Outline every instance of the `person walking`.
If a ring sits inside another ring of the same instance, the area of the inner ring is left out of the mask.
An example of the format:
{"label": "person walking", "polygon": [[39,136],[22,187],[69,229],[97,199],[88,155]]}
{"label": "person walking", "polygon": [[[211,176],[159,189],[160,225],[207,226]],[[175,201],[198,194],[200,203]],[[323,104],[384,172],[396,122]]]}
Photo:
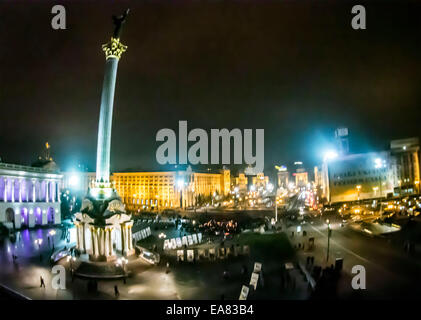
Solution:
{"label": "person walking", "polygon": [[41,287],[45,288],[45,284],[44,280],[42,276],[40,276],[40,289]]}
{"label": "person walking", "polygon": [[118,298],[119,296],[119,292],[118,287],[119,286],[115,285],[114,288],[115,297]]}

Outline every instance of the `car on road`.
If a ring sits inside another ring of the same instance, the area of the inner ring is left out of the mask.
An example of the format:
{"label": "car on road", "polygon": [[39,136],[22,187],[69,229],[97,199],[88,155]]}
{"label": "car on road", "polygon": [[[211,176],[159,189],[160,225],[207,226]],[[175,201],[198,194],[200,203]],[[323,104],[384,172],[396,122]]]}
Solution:
{"label": "car on road", "polygon": [[60,260],[68,256],[71,256],[74,249],[75,248],[66,248],[66,247],[53,253],[50,258],[50,262],[53,264],[57,263]]}
{"label": "car on road", "polygon": [[146,250],[146,249],[139,246],[136,246],[136,248],[140,251],[139,256],[140,257],[150,263],[155,265],[159,263],[160,259],[160,255],[156,253]]}

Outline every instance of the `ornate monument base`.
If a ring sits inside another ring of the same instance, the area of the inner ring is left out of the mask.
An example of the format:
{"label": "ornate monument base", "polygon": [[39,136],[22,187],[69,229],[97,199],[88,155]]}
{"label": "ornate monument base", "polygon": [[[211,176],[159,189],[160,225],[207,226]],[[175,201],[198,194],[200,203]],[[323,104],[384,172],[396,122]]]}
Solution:
{"label": "ornate monument base", "polygon": [[76,214],[74,223],[77,229],[77,248],[81,254],[88,254],[91,261],[115,261],[118,255],[126,257],[135,254],[132,238],[132,231],[133,221],[130,215],[126,215],[124,205],[113,189],[109,188],[96,188],[89,191],[82,204],[81,212]]}

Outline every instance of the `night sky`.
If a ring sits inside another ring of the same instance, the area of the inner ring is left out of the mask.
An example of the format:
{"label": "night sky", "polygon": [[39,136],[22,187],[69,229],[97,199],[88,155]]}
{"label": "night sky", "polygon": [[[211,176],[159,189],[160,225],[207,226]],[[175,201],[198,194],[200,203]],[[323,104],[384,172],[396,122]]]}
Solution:
{"label": "night sky", "polygon": [[365,3],[341,1],[341,6],[327,1],[138,1],[106,1],[60,2],[67,8],[67,30],[52,30],[51,25],[51,7],[58,2],[40,1],[0,1],[0,104],[1,108],[0,137],[0,156],[4,162],[29,164],[40,155],[46,140],[52,145],[52,155],[63,171],[81,162],[95,169],[97,130],[105,57],[100,45],[108,42],[113,30],[111,14],[119,14],[127,7],[132,8],[120,39],[129,47],[119,63],[114,109],[111,161],[113,170],[138,169],[167,169],[158,165],[155,159],[157,131],[162,128],[178,129],[178,120],[187,120],[190,129],[197,128],[265,128],[265,168],[300,160],[309,167],[320,161],[322,152],[333,142],[334,128],[346,125],[350,131],[351,150],[357,152],[387,148],[389,139],[420,136],[421,77],[420,24],[421,4],[398,1],[366,2],[368,30],[356,31],[351,28],[351,5]]}

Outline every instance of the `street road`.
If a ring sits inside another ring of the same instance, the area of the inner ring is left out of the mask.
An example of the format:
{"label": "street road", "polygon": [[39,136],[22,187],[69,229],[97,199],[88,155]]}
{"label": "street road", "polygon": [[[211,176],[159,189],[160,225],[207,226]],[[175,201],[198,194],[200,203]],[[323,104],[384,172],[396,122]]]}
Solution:
{"label": "street road", "polygon": [[[374,237],[355,231],[347,226],[341,227],[339,221],[330,216],[332,235],[330,239],[330,250],[329,259],[327,262],[327,231],[326,216],[322,219],[316,218],[302,225],[303,230],[307,231],[307,236],[303,237],[302,233],[294,236],[293,243],[308,243],[308,237],[315,237],[315,249],[311,251],[301,250],[300,255],[305,260],[305,256],[315,256],[315,265],[328,266],[335,263],[335,258],[344,258],[343,276],[338,289],[338,293],[340,297],[346,298],[356,294],[351,286],[351,280],[354,275],[351,271],[353,266],[358,265],[364,266],[366,271],[366,290],[357,294],[360,296],[371,299],[382,298],[413,298],[421,295],[421,289],[419,285],[421,281],[421,262],[411,257],[401,248],[397,248],[390,243],[387,238]],[[288,229],[288,234],[296,230],[296,224]]]}

